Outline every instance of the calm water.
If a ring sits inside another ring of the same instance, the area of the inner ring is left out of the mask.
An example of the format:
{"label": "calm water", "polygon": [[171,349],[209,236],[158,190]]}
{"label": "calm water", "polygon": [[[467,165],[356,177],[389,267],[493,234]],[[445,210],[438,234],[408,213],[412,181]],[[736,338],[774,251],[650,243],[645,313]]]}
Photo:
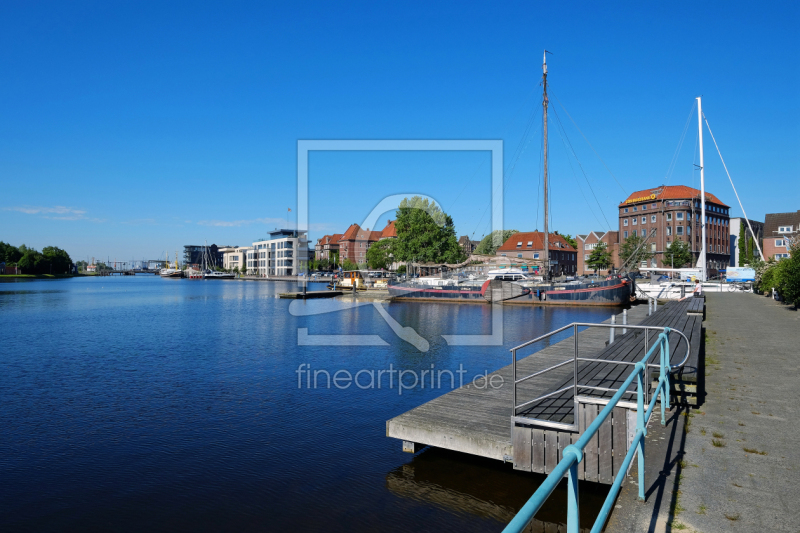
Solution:
{"label": "calm water", "polygon": [[[504,309],[504,347],[448,347],[441,334],[490,334],[490,305],[396,303],[385,306],[391,316],[429,341],[430,349],[424,353],[399,338],[372,305],[308,316],[307,303],[277,299],[277,293],[296,289],[292,283],[170,280],[141,276],[0,283],[0,531],[265,531],[308,530],[499,531],[544,478],[517,472],[498,462],[430,449],[413,456],[402,452],[400,443],[385,436],[385,421],[449,390],[420,388],[409,390],[366,388],[298,388],[298,367],[303,363],[328,372],[389,369],[466,369],[470,377],[510,363],[509,347],[575,320],[598,321],[608,317],[609,309],[559,309],[513,306]],[[298,346],[298,328],[307,328],[309,335],[378,334],[388,346]],[[538,518],[556,523],[565,521],[564,493],[558,493]],[[595,511],[605,488],[583,483],[581,501],[586,513]]]}

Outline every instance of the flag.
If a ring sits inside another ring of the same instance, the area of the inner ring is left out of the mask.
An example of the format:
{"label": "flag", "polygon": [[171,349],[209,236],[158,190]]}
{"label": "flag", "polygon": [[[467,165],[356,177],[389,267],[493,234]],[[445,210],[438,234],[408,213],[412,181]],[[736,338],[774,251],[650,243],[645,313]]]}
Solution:
{"label": "flag", "polygon": [[288,208],[288,211],[291,212],[291,208]]}

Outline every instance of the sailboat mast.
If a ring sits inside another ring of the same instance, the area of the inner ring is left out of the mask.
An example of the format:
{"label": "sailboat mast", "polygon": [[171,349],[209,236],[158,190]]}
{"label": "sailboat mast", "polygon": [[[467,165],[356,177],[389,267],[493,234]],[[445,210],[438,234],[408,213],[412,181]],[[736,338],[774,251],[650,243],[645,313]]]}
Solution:
{"label": "sailboat mast", "polygon": [[701,249],[698,262],[701,270],[701,281],[706,281],[707,277],[706,266],[706,252],[707,248],[706,229],[705,187],[704,184],[704,164],[703,141],[701,97],[697,97],[698,115],[699,143],[700,173],[701,195]]}
{"label": "sailboat mast", "polygon": [[548,219],[548,141],[547,118],[548,105],[547,86],[547,80],[546,51],[543,54],[543,120],[543,140],[544,144],[543,153],[543,162],[544,208],[544,281],[549,280],[550,268],[549,238]]}

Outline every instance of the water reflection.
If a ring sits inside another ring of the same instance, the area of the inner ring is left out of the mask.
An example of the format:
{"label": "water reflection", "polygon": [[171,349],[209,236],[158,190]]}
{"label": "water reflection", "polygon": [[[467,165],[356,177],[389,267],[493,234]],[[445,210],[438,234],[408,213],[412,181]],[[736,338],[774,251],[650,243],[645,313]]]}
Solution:
{"label": "water reflection", "polygon": [[[470,515],[493,520],[506,525],[545,479],[544,475],[514,471],[510,464],[502,464],[497,461],[434,448],[428,448],[414,457],[410,462],[389,472],[386,477],[386,485],[389,491],[399,497],[424,502],[457,515]],[[533,532],[565,532],[567,503],[566,482],[562,481],[526,530]],[[587,482],[580,482],[581,524],[591,525],[596,517],[608,492],[608,486]],[[580,531],[591,531],[588,527]]]}

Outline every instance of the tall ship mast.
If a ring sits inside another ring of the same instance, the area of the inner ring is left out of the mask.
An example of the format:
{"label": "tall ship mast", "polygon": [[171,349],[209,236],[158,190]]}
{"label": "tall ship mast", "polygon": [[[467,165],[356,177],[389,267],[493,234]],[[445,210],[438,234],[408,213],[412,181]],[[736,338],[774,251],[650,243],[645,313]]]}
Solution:
{"label": "tall ship mast", "polygon": [[546,57],[547,51],[543,51],[543,76],[542,80],[543,92],[543,140],[544,144],[543,153],[543,161],[544,207],[544,281],[550,280],[550,259],[549,240],[548,217],[548,126],[547,122],[548,110],[547,81],[547,72]]}

